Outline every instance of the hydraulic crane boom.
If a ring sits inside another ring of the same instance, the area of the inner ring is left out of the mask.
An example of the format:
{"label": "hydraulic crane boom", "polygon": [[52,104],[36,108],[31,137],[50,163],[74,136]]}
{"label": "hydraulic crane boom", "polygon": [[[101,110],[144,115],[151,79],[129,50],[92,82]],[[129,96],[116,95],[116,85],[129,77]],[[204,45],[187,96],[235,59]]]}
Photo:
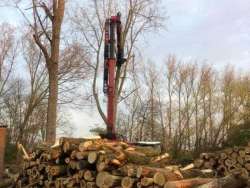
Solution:
{"label": "hydraulic crane boom", "polygon": [[107,105],[107,137],[111,139],[116,139],[115,126],[116,109],[115,108],[116,97],[115,90],[115,76],[116,68],[122,65],[125,61],[124,57],[124,53],[122,41],[122,27],[120,17],[121,19],[121,14],[119,13],[118,12],[116,16],[111,16],[111,18],[107,19],[106,20],[105,25],[104,58],[104,74],[103,91],[107,96],[108,100]]}

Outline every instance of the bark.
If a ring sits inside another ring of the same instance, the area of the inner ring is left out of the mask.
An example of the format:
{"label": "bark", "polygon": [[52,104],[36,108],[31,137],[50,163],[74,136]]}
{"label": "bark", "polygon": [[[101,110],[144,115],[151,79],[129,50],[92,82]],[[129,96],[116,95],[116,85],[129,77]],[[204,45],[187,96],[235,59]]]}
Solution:
{"label": "bark", "polygon": [[56,128],[57,114],[57,110],[58,92],[58,63],[54,63],[52,67],[49,72],[49,96],[48,100],[47,117],[46,137],[46,141],[51,144],[52,144],[55,142],[56,136]]}

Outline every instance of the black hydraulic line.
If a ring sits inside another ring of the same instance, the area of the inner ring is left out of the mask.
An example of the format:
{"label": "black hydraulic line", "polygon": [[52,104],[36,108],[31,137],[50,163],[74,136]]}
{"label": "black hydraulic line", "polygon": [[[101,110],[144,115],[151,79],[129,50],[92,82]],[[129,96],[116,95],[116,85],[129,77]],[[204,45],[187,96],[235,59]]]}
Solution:
{"label": "black hydraulic line", "polygon": [[109,39],[110,45],[110,58],[115,58],[115,27],[116,23],[113,21],[111,21],[110,26],[110,41]]}
{"label": "black hydraulic line", "polygon": [[117,34],[117,66],[121,66],[125,61],[124,56],[124,45],[121,43],[123,43],[122,30],[121,19],[120,21],[121,14],[119,11],[117,14],[117,25],[116,23],[117,30],[116,28]]}
{"label": "black hydraulic line", "polygon": [[108,90],[108,67],[107,62],[110,56],[110,40],[109,42],[110,38],[109,34],[110,32],[110,19],[107,19],[105,23],[105,36],[104,53],[104,64],[103,81],[103,90],[104,94],[107,94]]}

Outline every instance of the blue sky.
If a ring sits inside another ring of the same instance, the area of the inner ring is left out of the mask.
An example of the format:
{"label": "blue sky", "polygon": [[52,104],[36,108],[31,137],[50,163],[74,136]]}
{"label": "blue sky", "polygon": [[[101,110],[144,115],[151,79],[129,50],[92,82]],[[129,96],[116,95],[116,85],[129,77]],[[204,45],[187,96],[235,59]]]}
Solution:
{"label": "blue sky", "polygon": [[[199,62],[206,62],[213,65],[219,69],[227,64],[233,64],[237,69],[250,71],[250,0],[166,0],[162,0],[164,6],[167,12],[168,20],[166,20],[166,25],[167,29],[156,34],[151,34],[146,36],[147,43],[143,48],[143,55],[148,58],[157,63],[162,62],[170,54],[175,54],[178,59],[187,60],[196,60]],[[99,123],[100,119],[96,118],[96,113],[92,111],[91,112],[71,110],[72,118],[72,122],[75,126],[75,136],[87,135],[89,127]],[[18,26],[21,21],[21,16],[16,14],[13,9],[0,8],[0,22],[9,22],[17,26]],[[88,127],[82,125],[88,121]]]}

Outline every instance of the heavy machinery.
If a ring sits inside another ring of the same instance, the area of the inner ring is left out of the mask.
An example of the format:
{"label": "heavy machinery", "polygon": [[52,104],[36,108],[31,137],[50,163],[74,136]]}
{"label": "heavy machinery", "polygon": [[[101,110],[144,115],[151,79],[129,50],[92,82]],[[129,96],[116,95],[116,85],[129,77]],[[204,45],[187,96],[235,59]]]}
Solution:
{"label": "heavy machinery", "polygon": [[[115,93],[116,77],[115,73],[117,68],[119,68],[123,65],[126,60],[124,57],[124,50],[123,39],[121,19],[121,14],[118,12],[116,16],[112,16],[105,21],[105,30],[104,53],[104,70],[103,87],[103,91],[107,96],[107,133],[103,136],[113,140],[117,139],[117,135],[115,129],[115,123],[116,111],[115,106],[116,98]],[[131,144],[143,146],[160,147],[160,142],[139,142],[135,143],[131,143]]]}
{"label": "heavy machinery", "polygon": [[116,16],[112,16],[105,21],[105,30],[104,53],[104,70],[103,91],[107,96],[107,133],[106,137],[110,139],[116,139],[115,124],[116,111],[115,106],[115,102],[116,98],[115,93],[115,80],[116,74],[115,76],[116,70],[117,68],[122,66],[122,65],[126,60],[124,57],[124,51],[122,41],[123,41],[122,37],[122,33],[121,14],[118,12]]}

